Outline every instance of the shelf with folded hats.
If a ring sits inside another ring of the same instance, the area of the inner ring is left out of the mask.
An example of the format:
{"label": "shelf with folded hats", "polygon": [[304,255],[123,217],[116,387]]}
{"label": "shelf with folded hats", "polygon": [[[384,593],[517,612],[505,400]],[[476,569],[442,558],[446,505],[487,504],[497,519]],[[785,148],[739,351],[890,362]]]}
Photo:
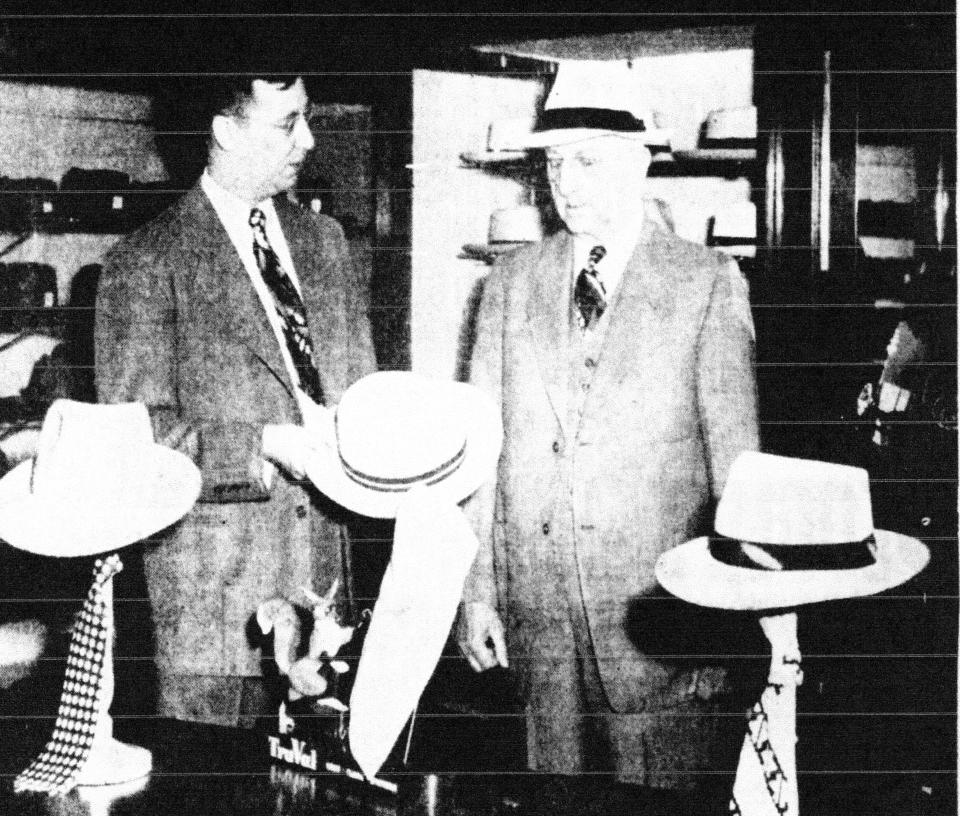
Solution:
{"label": "shelf with folded hats", "polygon": [[470,243],[464,244],[458,257],[493,264],[500,256],[543,238],[543,227],[542,218],[539,208],[533,204],[523,204],[513,207],[497,209],[490,214],[487,243]]}
{"label": "shelf with folded hats", "polygon": [[27,232],[124,234],[149,220],[170,205],[180,193],[169,189],[169,182],[138,183],[125,174],[109,170],[88,170],[73,168],[64,175],[59,184],[52,180],[39,178],[0,178],[0,232],[17,234]]}
{"label": "shelf with folded hats", "polygon": [[680,163],[695,162],[747,162],[756,160],[758,156],[756,141],[757,135],[757,111],[754,105],[739,107],[717,109],[709,112],[706,120],[703,124],[698,146],[692,149],[678,149],[673,152],[674,159]]}

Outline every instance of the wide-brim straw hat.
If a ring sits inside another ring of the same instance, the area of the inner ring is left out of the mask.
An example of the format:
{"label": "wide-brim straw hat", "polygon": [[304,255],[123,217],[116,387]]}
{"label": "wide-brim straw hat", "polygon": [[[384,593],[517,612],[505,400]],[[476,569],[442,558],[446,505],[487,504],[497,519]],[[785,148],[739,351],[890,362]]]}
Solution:
{"label": "wide-brim straw hat", "polygon": [[656,565],[656,578],[671,594],[698,605],[733,610],[765,610],[870,595],[898,586],[918,574],[930,560],[929,548],[918,539],[873,527],[867,472],[861,468],[746,451],[735,460],[718,507],[715,525],[717,536],[696,538],[661,555]]}
{"label": "wide-brim straw hat", "polygon": [[502,440],[501,414],[491,399],[475,386],[406,372],[379,372],[363,378],[348,389],[317,433],[316,449],[307,457],[306,474],[320,491],[339,504],[359,514],[376,518],[395,518],[400,500],[411,488],[423,486],[439,501],[458,503],[494,477]]}
{"label": "wide-brim straw hat", "polygon": [[185,455],[154,443],[148,414],[144,404],[96,405],[58,399],[48,410],[41,429],[36,456],[18,465],[0,480],[0,538],[16,548],[40,555],[63,557],[85,556],[117,549],[147,538],[174,523],[189,511],[200,494],[201,476],[195,464]]}

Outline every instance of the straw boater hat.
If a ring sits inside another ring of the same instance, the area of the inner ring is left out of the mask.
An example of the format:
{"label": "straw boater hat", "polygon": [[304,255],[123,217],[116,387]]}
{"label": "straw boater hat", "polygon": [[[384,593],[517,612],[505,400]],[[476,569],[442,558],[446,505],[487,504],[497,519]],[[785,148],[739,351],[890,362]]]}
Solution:
{"label": "straw boater hat", "polygon": [[48,410],[41,429],[36,456],[18,465],[0,480],[0,539],[19,549],[46,556],[84,556],[117,549],[147,537],[174,523],[190,510],[200,493],[200,473],[189,457],[154,443],[149,418],[144,404],[96,405],[58,399]]}
{"label": "straw boater hat", "polygon": [[670,148],[670,131],[657,127],[652,112],[644,105],[640,71],[626,61],[561,61],[556,78],[534,130],[519,140],[519,148],[538,148],[567,144],[601,136],[616,136],[639,141],[651,147]]}
{"label": "straw boater hat", "polygon": [[929,549],[917,539],[873,527],[868,478],[866,470],[836,464],[745,451],[734,462],[716,512],[716,537],[700,537],[662,554],[656,565],[656,577],[667,590],[683,599],[703,606],[739,610],[763,610],[868,595],[897,586],[920,572],[929,561]]}
{"label": "straw boater hat", "polygon": [[475,386],[404,372],[378,372],[361,379],[346,391],[321,432],[316,451],[307,464],[307,475],[321,492],[348,509],[373,518],[394,518],[402,496],[415,487],[426,487],[435,498],[459,503],[493,475],[500,451],[502,428],[499,412],[491,400]]}

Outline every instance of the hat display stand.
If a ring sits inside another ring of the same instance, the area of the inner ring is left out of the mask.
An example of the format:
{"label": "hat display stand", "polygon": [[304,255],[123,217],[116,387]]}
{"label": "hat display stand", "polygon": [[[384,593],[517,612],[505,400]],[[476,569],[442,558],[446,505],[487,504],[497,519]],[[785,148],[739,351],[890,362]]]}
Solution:
{"label": "hat display stand", "polygon": [[771,646],[771,662],[766,685],[759,700],[748,713],[747,729],[740,755],[730,803],[730,813],[745,816],[795,816],[800,812],[796,768],[796,705],[797,687],[802,684],[801,656],[797,636],[797,612],[760,617],[760,625]]}
{"label": "hat display stand", "polygon": [[47,557],[78,557],[102,554],[95,562],[91,587],[73,624],[57,716],[52,735],[42,751],[14,781],[14,791],[62,795],[76,788],[122,785],[147,776],[153,767],[150,751],[114,739],[110,708],[114,694],[113,644],[115,635],[112,578],[124,568],[116,551],[170,526],[190,510],[200,493],[200,472],[187,456],[154,443],[148,411],[142,403],[96,405],[57,399],[48,410],[40,432],[36,455],[0,478],[0,536],[15,548]]}
{"label": "hat display stand", "polygon": [[758,612],[760,625],[772,648],[767,685],[750,713],[730,802],[730,812],[742,816],[797,816],[799,810],[796,762],[796,691],[803,679],[797,631],[797,609],[803,605],[870,595],[902,584],[920,572],[929,561],[929,549],[917,539],[874,528],[868,474],[861,468],[747,451],[734,460],[716,511],[717,539],[697,538],[661,554],[656,565],[657,580],[671,593],[690,602],[714,608]]}
{"label": "hat display stand", "polygon": [[367,780],[375,778],[396,748],[397,741],[415,713],[421,696],[438,663],[457,612],[467,574],[480,544],[458,504],[494,477],[502,441],[502,421],[496,405],[484,392],[472,385],[397,370],[373,373],[350,386],[342,397],[325,432],[320,430],[315,460],[307,464],[307,474],[321,492],[348,509],[371,517],[396,519],[392,549],[365,637],[349,700],[350,721],[348,735],[351,755]]}
{"label": "hat display stand", "polygon": [[152,769],[152,754],[146,749],[121,742],[113,737],[110,710],[114,692],[113,651],[114,627],[112,577],[123,568],[119,558],[115,554],[96,562],[93,584],[82,609],[73,627],[62,694],[53,733],[40,755],[14,780],[14,789],[17,793],[30,791],[62,795],[79,786],[101,786],[125,783],[147,776]]}

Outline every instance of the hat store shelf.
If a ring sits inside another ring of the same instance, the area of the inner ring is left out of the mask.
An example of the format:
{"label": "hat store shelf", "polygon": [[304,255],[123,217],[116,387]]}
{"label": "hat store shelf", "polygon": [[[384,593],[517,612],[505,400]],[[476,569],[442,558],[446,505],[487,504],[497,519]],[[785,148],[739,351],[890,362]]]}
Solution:
{"label": "hat store shelf", "polygon": [[[551,208],[547,200],[544,161],[539,153],[522,150],[507,150],[494,148],[478,152],[464,152],[460,154],[461,168],[490,174],[516,181],[520,188],[517,205],[494,210],[490,213],[487,243],[465,243],[458,258],[493,264],[499,256],[525,245],[541,240],[544,234],[544,223],[550,219]],[[492,123],[489,132],[488,146],[497,145],[499,123]]]}

